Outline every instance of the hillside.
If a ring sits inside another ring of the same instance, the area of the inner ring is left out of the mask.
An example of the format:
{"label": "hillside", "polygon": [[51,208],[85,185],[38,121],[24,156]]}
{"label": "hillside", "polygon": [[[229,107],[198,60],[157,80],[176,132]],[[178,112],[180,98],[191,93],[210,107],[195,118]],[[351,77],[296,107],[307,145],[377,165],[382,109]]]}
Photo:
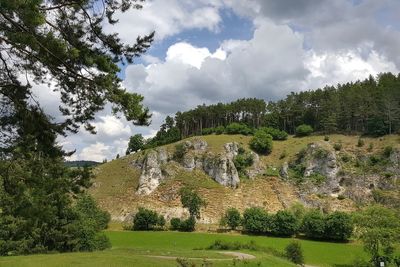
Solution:
{"label": "hillside", "polygon": [[[183,185],[195,187],[208,204],[202,211],[201,223],[216,223],[227,207],[235,207],[242,211],[247,207],[260,206],[272,212],[288,207],[296,202],[326,210],[353,210],[360,204],[376,201],[389,206],[398,205],[400,196],[398,177],[400,173],[400,139],[398,135],[389,135],[379,138],[362,138],[364,144],[359,143],[359,136],[329,135],[329,141],[325,141],[323,136],[318,135],[299,138],[291,136],[286,141],[274,141],[272,154],[265,156],[258,156],[250,152],[248,144],[251,137],[240,135],[207,135],[198,137],[192,137],[176,143],[132,154],[96,167],[94,183],[90,192],[98,201],[102,208],[110,212],[113,220],[122,221],[127,220],[141,206],[156,210],[170,218],[185,216],[186,212],[181,207],[178,192]],[[238,146],[253,155],[254,163],[244,171],[238,173],[233,163],[238,153]],[[187,147],[179,160],[174,152],[180,147]]]}

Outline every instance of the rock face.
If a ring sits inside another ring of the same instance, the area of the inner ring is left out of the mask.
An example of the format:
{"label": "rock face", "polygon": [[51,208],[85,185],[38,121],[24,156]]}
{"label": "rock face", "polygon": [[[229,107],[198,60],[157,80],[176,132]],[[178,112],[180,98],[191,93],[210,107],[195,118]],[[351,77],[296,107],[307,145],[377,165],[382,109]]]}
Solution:
{"label": "rock face", "polygon": [[161,164],[167,161],[168,157],[165,150],[154,151],[156,150],[150,150],[143,160],[142,168],[142,172],[139,181],[139,186],[137,190],[137,194],[142,195],[148,195],[156,189],[160,183],[164,178],[161,168]]}
{"label": "rock face", "polygon": [[239,185],[240,181],[238,173],[236,168],[231,158],[227,155],[222,155],[216,156],[209,154],[204,161],[203,168],[206,174],[213,178],[214,180],[222,185],[229,187],[235,188]]}
{"label": "rock face", "polygon": [[289,166],[287,162],[284,162],[279,172],[280,176],[285,179],[288,179],[289,178],[288,169],[289,171]]}

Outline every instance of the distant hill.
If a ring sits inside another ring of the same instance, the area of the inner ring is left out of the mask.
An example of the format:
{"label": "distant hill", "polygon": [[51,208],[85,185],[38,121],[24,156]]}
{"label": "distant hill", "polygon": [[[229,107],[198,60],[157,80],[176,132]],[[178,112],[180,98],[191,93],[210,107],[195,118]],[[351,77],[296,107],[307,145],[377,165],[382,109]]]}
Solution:
{"label": "distant hill", "polygon": [[63,164],[68,167],[77,167],[92,166],[96,166],[102,163],[94,161],[79,160],[81,161],[67,161]]}

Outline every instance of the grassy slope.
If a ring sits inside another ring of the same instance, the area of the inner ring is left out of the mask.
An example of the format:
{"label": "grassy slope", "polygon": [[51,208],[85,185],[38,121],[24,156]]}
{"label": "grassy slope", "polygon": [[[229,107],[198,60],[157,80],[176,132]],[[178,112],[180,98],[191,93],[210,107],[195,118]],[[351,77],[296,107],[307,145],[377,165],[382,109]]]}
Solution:
{"label": "grassy slope", "polygon": [[[247,206],[268,206],[270,211],[275,211],[282,208],[282,201],[276,197],[276,190],[288,199],[294,198],[294,192],[289,185],[282,183],[279,178],[274,178],[266,176],[261,176],[255,180],[243,180],[239,189],[233,190],[222,187],[201,171],[188,172],[176,169],[173,179],[166,180],[152,195],[145,197],[139,197],[134,194],[137,187],[140,171],[132,167],[132,162],[140,153],[121,158],[102,165],[96,168],[95,183],[90,192],[99,202],[102,207],[112,213],[115,219],[119,219],[133,211],[139,206],[145,206],[151,208],[166,207],[177,207],[181,205],[176,198],[176,191],[182,184],[197,187],[209,204],[204,213],[212,217],[229,206],[235,206],[241,210]],[[262,164],[267,168],[279,168],[285,161],[289,161],[294,158],[297,152],[312,142],[319,142],[326,143],[323,136],[319,135],[299,138],[291,136],[285,141],[274,141],[273,152],[269,155],[260,157]],[[394,146],[400,144],[398,135],[387,136],[380,138],[363,138],[366,144],[362,147],[357,147],[358,136],[330,135],[329,145],[339,142],[343,145],[341,153],[359,154],[378,153],[386,146],[390,145]],[[200,138],[208,142],[209,150],[215,153],[223,151],[223,145],[228,142],[237,142],[246,148],[251,137],[239,135],[207,135],[209,136],[194,137],[187,139]],[[349,209],[352,204],[347,201],[332,202],[333,207],[340,205]],[[164,146],[168,151],[173,152],[175,144]],[[167,201],[162,197],[170,194],[172,200]],[[368,153],[367,149],[372,142],[374,149]],[[283,151],[288,156],[281,158]],[[174,165],[168,167],[174,169]]]}
{"label": "grassy slope", "polygon": [[[138,232],[108,231],[107,234],[110,238],[113,245],[111,250],[89,253],[74,253],[9,257],[0,257],[0,266],[30,266],[34,267],[41,266],[93,266],[97,267],[106,266],[176,266],[175,260],[167,259],[154,259],[145,255],[158,255],[188,257],[228,258],[214,251],[198,250],[193,249],[207,247],[217,239],[231,241],[247,242],[253,240],[260,246],[275,248],[282,251],[287,244],[293,240],[289,238],[279,238],[256,236],[225,234],[188,233],[166,232]],[[331,266],[335,264],[350,264],[356,256],[367,257],[358,243],[350,243],[346,244],[299,240],[303,248],[306,263],[317,266]],[[256,256],[258,258],[242,265],[249,266],[256,266],[259,262],[264,266],[292,266],[289,262],[262,252],[248,251],[242,251]],[[232,265],[232,260],[226,261],[215,261],[213,266],[225,266]],[[199,259],[198,263],[203,262]]]}

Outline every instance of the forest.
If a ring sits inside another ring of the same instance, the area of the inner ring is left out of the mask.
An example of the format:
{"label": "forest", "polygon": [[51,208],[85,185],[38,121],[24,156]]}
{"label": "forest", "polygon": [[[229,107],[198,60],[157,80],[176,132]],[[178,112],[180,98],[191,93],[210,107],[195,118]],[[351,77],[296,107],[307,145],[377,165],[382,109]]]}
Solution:
{"label": "forest", "polygon": [[395,133],[400,130],[400,74],[396,75],[389,73],[381,73],[376,77],[370,76],[366,80],[345,83],[307,91],[293,92],[284,99],[277,101],[271,101],[267,102],[262,99],[250,98],[243,98],[227,104],[219,103],[212,105],[199,105],[194,109],[184,112],[177,112],[174,119],[168,116],[155,137],[147,141],[147,146],[151,147],[176,141],[190,136],[208,133],[210,128],[217,129],[211,132],[223,131],[224,128],[233,123],[240,123],[252,128],[271,127],[285,131],[290,134],[294,134],[296,127],[303,124],[310,125],[315,131],[327,134],[332,133],[357,134],[376,136]]}

